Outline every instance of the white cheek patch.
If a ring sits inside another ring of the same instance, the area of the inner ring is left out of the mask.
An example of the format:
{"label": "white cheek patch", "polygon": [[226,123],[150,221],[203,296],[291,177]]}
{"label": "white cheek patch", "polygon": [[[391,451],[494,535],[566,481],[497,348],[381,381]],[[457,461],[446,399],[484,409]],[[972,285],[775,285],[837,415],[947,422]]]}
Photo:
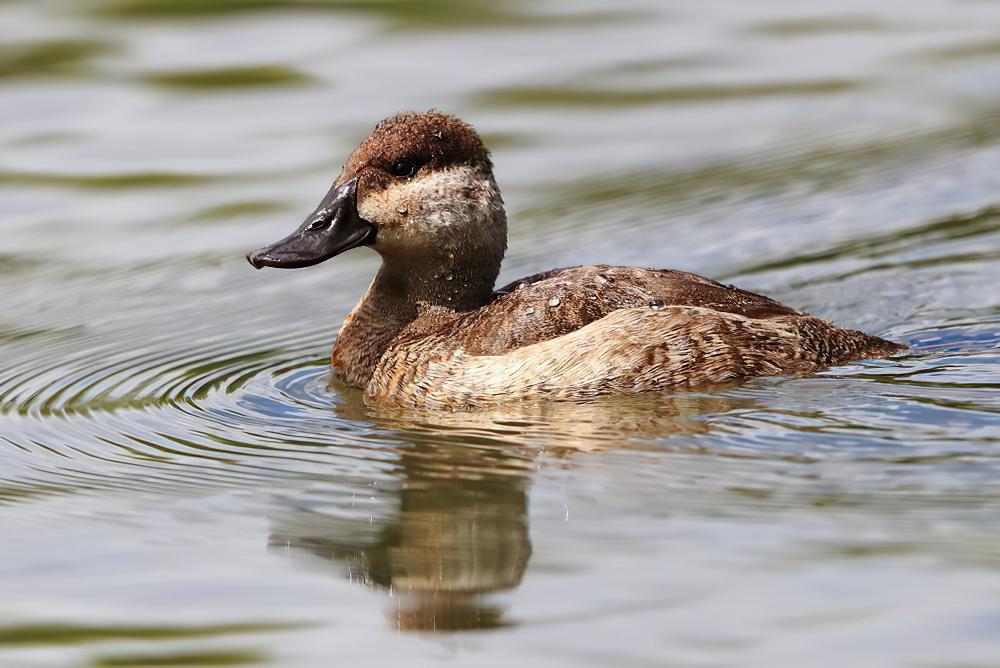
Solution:
{"label": "white cheek patch", "polygon": [[503,215],[503,205],[496,185],[491,177],[480,169],[464,165],[430,172],[405,181],[396,181],[383,191],[369,195],[359,205],[359,214],[364,218],[394,232],[394,236],[401,238],[411,237],[415,239],[453,235],[473,225],[477,226]]}

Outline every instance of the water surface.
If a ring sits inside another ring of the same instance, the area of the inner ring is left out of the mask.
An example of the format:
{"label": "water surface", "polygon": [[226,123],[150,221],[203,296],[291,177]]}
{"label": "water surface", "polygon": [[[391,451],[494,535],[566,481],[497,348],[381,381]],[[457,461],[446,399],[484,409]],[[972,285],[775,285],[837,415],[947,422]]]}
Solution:
{"label": "water surface", "polygon": [[[378,665],[993,666],[1000,652],[1000,17],[996,3],[975,1],[819,2],[324,2],[101,0],[0,3],[0,532],[0,664],[14,666]],[[361,249],[311,270],[253,272],[241,256],[291,230],[321,197],[347,154],[377,120],[397,111],[432,107],[458,114],[477,125],[491,147],[511,218],[511,245],[500,281],[562,265],[601,262],[682,268],[762,291],[803,310],[912,345],[897,359],[848,365],[810,376],[760,379],[705,390],[576,405],[526,404],[469,415],[375,410],[329,379],[325,363],[333,334],[376,270],[375,254]]]}

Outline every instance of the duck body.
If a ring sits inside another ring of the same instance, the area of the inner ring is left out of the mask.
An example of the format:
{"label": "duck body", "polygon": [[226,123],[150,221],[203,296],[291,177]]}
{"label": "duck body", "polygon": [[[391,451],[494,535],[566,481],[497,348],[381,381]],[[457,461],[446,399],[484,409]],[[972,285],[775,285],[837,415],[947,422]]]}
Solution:
{"label": "duck body", "polygon": [[524,399],[580,400],[609,394],[629,394],[724,382],[743,377],[809,372],[847,361],[892,355],[905,347],[859,331],[841,328],[763,296],[683,271],[602,265],[568,267],[526,277],[496,291],[493,286],[506,245],[506,217],[487,153],[473,130],[453,117],[432,113],[401,115],[383,122],[352,156],[322,205],[289,238],[247,256],[255,266],[305,266],[357,245],[370,245],[381,254],[384,262],[367,293],[344,322],[331,353],[332,372],[341,382],[364,390],[367,401],[430,408],[461,409]]}
{"label": "duck body", "polygon": [[555,270],[521,279],[495,292],[490,302],[477,309],[461,312],[439,307],[426,307],[392,339],[365,382],[339,363],[337,351],[365,344],[341,337],[334,348],[334,374],[363,388],[368,400],[426,407],[468,408],[522,399],[580,400],[608,394],[628,394],[719,383],[745,377],[807,372],[852,360],[884,356],[900,350],[902,346],[795,311],[771,299],[686,272],[594,264]]}

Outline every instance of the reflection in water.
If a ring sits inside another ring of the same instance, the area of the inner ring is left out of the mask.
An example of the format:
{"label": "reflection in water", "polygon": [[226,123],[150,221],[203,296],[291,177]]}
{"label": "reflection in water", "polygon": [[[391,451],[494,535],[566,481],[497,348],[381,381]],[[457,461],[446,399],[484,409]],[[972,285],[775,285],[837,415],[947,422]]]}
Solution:
{"label": "reflection in water", "polygon": [[518,457],[507,455],[501,450],[486,451],[456,443],[437,444],[415,441],[411,447],[400,448],[400,489],[395,493],[397,508],[368,541],[358,541],[356,528],[315,511],[300,510],[276,517],[268,544],[281,549],[301,550],[341,563],[349,579],[391,593],[395,598],[392,622],[401,629],[438,631],[496,627],[503,624],[501,610],[484,596],[519,585],[531,553],[527,514],[528,471],[515,471]]}
{"label": "reflection in water", "polygon": [[[562,460],[582,451],[627,446],[628,435],[705,434],[712,428],[705,416],[753,406],[752,401],[702,393],[685,393],[578,404],[529,402],[469,413],[416,413],[402,409],[378,413],[381,425],[405,437],[398,451],[397,489],[380,493],[392,498],[378,518],[345,518],[322,503],[284,502],[273,515],[268,547],[293,557],[303,552],[338,563],[347,579],[390,594],[393,600],[391,624],[400,630],[447,631],[492,628],[506,625],[502,609],[489,595],[518,587],[532,554],[528,523],[528,493],[539,452]],[[338,418],[356,420],[369,410],[356,400],[337,406]]]}
{"label": "reflection in water", "polygon": [[[681,435],[704,435],[717,428],[713,420],[735,411],[752,409],[758,406],[752,398],[735,392],[745,381],[738,380],[691,391],[618,397],[600,397],[587,402],[524,401],[468,412],[423,411],[387,406],[365,411],[367,415],[376,417],[380,426],[418,438],[444,439],[457,444],[520,445],[529,450],[543,450],[550,456],[565,457],[577,452],[622,448],[647,448],[651,440]],[[339,406],[338,414],[347,414],[349,403]],[[334,383],[331,388],[339,392],[345,391]],[[352,413],[351,419],[358,419],[358,413]]]}

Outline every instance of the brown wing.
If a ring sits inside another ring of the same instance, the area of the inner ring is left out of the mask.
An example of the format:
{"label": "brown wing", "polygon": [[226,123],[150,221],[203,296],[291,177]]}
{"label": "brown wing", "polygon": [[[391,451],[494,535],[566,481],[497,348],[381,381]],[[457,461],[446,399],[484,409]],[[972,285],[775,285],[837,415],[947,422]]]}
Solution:
{"label": "brown wing", "polygon": [[478,311],[460,315],[448,329],[451,340],[472,354],[499,354],[521,347],[567,334],[620,309],[646,307],[654,310],[668,306],[696,306],[760,319],[801,314],[769,298],[681,271],[602,265],[591,265],[558,269],[523,278],[497,291],[493,302]]}
{"label": "brown wing", "polygon": [[427,406],[474,406],[526,397],[576,399],[607,394],[622,394],[724,381],[732,378],[810,371],[847,360],[886,356],[904,347],[857,331],[844,329],[782,305],[774,300],[683,272],[604,266],[587,266],[557,270],[522,279],[497,292],[493,301],[479,310],[463,313],[435,307],[428,308],[395,339],[377,366],[366,390],[368,398]]}
{"label": "brown wing", "polygon": [[567,334],[495,354],[471,354],[461,347],[442,351],[443,340],[436,334],[389,350],[380,362],[365,391],[369,399],[427,407],[460,408],[478,407],[517,399],[538,398],[573,400],[726,382],[735,378],[813,371],[838,362],[889,355],[902,347],[857,331],[841,329],[817,318],[801,315],[754,318],[694,306],[674,305],[654,310],[648,307],[620,309]]}

